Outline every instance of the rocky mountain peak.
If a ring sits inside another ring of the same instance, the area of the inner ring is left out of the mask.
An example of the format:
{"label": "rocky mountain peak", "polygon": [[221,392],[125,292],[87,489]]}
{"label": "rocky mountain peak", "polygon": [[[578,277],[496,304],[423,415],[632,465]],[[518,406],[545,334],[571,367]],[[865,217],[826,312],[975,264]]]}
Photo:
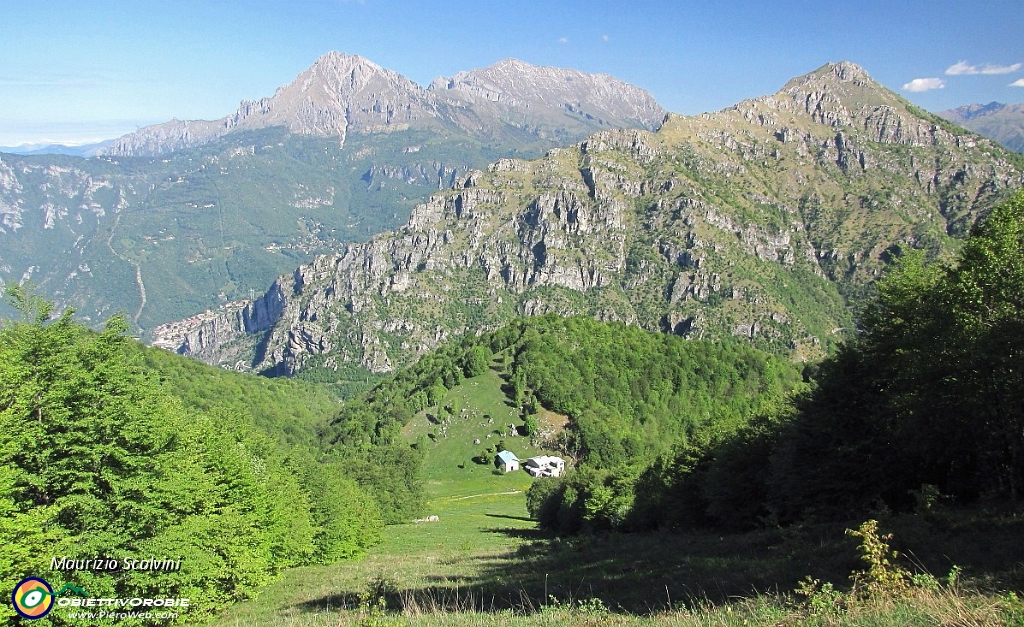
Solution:
{"label": "rocky mountain peak", "polygon": [[865,88],[886,91],[884,87],[874,81],[862,67],[854,63],[846,61],[834,63],[828,63],[809,73],[792,79],[780,91],[790,93],[826,89],[830,90],[847,91],[852,88]]}
{"label": "rocky mountain peak", "polygon": [[399,74],[381,67],[362,57],[338,52],[330,52],[322,56],[310,67],[301,73],[289,84],[278,89],[273,97],[254,101],[244,101],[236,113],[227,123],[229,128],[261,128],[271,126],[284,126],[294,133],[327,136],[337,136],[343,140],[348,131],[375,132],[408,128],[412,122],[438,117],[433,98],[417,85]]}
{"label": "rocky mountain peak", "polygon": [[[238,313],[226,313],[185,331],[174,347],[211,361],[232,364],[245,360],[254,370],[288,375],[307,367],[341,370],[348,363],[379,373],[409,362],[452,335],[497,326],[521,315],[583,314],[693,337],[743,336],[762,347],[800,359],[817,358],[853,324],[847,308],[880,273],[893,246],[923,248],[937,255],[953,246],[949,235],[964,233],[993,202],[1022,183],[1020,169],[989,141],[946,127],[870,79],[860,67],[843,63],[828,65],[789,82],[780,92],[697,117],[670,116],[656,134],[641,130],[602,130],[575,146],[553,150],[536,161],[502,159],[416,206],[406,226],[316,260],[279,279],[270,292]],[[454,77],[435,90],[490,89],[496,97],[534,97],[513,77],[514,60]],[[526,68],[531,72],[565,80],[571,73],[551,68]]]}
{"label": "rocky mountain peak", "polygon": [[317,59],[309,69],[312,70],[339,70],[346,72],[355,68],[364,68],[370,71],[385,71],[382,67],[368,59],[359,55],[350,54],[338,51],[329,51]]}
{"label": "rocky mountain peak", "polygon": [[535,65],[513,58],[508,58],[484,68],[458,73],[453,77],[435,79],[428,90],[471,103],[488,102],[509,109],[522,109],[574,115],[611,126],[641,126],[652,130],[659,125],[666,113],[648,92],[606,74],[589,74],[578,70]]}
{"label": "rocky mountain peak", "polygon": [[384,68],[361,56],[332,51],[322,56],[311,66],[300,74],[292,83],[277,90],[275,97],[295,90],[308,94],[321,90],[334,98],[355,95],[369,88],[385,86],[398,91],[408,92],[422,98],[424,90],[398,73]]}
{"label": "rocky mountain peak", "polygon": [[214,121],[173,121],[148,127],[119,139],[102,154],[123,155],[154,155],[208,143],[236,130],[253,130],[281,126],[296,134],[345,138],[348,132],[366,133],[447,129],[500,139],[514,137],[570,143],[597,129],[641,126],[655,129],[666,114],[649,93],[605,74],[588,74],[575,70],[537,66],[511,58],[487,68],[460,73],[450,78],[437,78],[427,90],[396,72],[384,68],[360,56],[333,51],[323,55],[288,84],[278,88],[272,97],[242,101],[236,113]]}
{"label": "rocky mountain peak", "polygon": [[856,83],[871,80],[867,72],[860,66],[854,63],[846,61],[841,61],[837,63],[828,63],[819,70],[825,76],[830,75],[841,82],[852,82]]}
{"label": "rocky mountain peak", "polygon": [[[757,118],[762,126],[782,126],[778,132],[783,136],[803,137],[803,141],[808,141],[807,129],[799,129],[799,118],[791,117],[797,112],[808,115],[808,121],[827,126],[838,132],[848,132],[853,129],[867,130],[869,139],[877,142],[922,145],[934,142],[935,120],[924,116],[904,99],[871,78],[863,68],[851,62],[827,63],[810,73],[791,79],[775,94],[741,103],[731,108],[742,113],[748,119]],[[786,120],[795,122],[796,126],[787,125]]]}

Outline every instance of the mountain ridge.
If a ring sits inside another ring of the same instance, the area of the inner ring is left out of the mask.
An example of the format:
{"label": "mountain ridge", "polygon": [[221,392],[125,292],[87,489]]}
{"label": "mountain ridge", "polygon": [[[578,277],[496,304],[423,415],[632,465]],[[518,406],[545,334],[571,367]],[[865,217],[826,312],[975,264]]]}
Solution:
{"label": "mountain ridge", "polygon": [[[0,155],[0,281],[32,281],[61,308],[74,307],[84,321],[99,321],[118,311],[126,312],[137,333],[242,298],[320,252],[325,253],[404,223],[413,205],[474,169],[502,157],[542,155],[546,149],[580,140],[594,130],[626,122],[611,110],[649,112],[643,124],[659,124],[664,112],[643,90],[566,70],[535,68],[551,76],[571,76],[575,85],[612,85],[597,102],[583,93],[563,107],[573,89],[545,92],[557,106],[539,105],[529,110],[483,100],[475,104],[436,94],[362,57],[330,52],[267,98],[242,102],[234,113],[216,121],[175,120],[123,137],[110,154],[88,159],[55,155]],[[524,73],[516,83],[523,89],[532,76]],[[0,316],[14,314],[0,303]]]}
{"label": "mountain ridge", "polygon": [[942,117],[1000,143],[1015,152],[1024,153],[1024,104],[1007,104],[996,102],[985,104],[972,104],[940,112],[936,114]]}
{"label": "mountain ridge", "polygon": [[27,143],[16,146],[0,146],[0,153],[23,155],[35,155],[56,154],[83,157],[92,157],[98,155],[101,150],[113,143],[113,139],[99,141],[80,144],[63,144],[50,142],[32,143]]}
{"label": "mountain ridge", "polygon": [[[235,131],[283,126],[293,133],[338,138],[342,144],[349,133],[381,133],[408,129],[453,130],[501,137],[501,129],[545,137],[544,120],[556,116],[560,125],[595,128],[602,126],[639,125],[653,129],[666,113],[647,92],[607,75],[590,75],[574,70],[537,66],[516,60],[503,60],[488,68],[461,72],[449,79],[436,78],[427,89],[363,57],[332,51],[323,55],[288,84],[278,88],[272,97],[242,101],[236,112],[216,120],[174,120],[145,128],[117,139],[103,154],[120,156],[157,155],[207,143]],[[539,81],[548,83],[544,89],[534,84]],[[573,89],[578,84],[585,90]]]}
{"label": "mountain ridge", "polygon": [[408,362],[453,334],[493,328],[516,316],[548,313],[581,314],[694,337],[742,335],[764,348],[800,359],[820,356],[852,329],[851,305],[900,247],[922,248],[941,256],[1002,195],[1021,184],[1021,171],[1002,148],[923,112],[872,80],[858,65],[841,61],[787,82],[777,94],[747,100],[716,113],[690,117],[669,115],[656,133],[640,130],[600,131],[573,147],[553,150],[540,160],[501,159],[415,207],[405,227],[317,259],[278,279],[265,295],[229,314],[215,315],[163,338],[164,344],[211,362],[238,364],[264,372],[290,375],[307,368],[343,372],[355,366],[379,373]]}

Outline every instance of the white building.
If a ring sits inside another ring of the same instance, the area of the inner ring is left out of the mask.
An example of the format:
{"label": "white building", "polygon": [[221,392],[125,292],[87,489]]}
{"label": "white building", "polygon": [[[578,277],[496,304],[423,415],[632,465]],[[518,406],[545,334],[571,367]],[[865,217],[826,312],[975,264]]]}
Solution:
{"label": "white building", "polygon": [[524,470],[534,477],[558,477],[565,471],[565,461],[559,457],[546,455],[529,458],[523,465]]}
{"label": "white building", "polygon": [[498,453],[495,460],[495,465],[501,470],[506,473],[520,469],[520,461],[516,455],[510,451],[505,450]]}

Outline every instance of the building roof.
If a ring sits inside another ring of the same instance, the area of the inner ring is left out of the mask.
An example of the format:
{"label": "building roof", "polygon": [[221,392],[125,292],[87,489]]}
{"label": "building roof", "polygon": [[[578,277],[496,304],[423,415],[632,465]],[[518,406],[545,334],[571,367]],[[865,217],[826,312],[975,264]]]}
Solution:
{"label": "building roof", "polygon": [[565,463],[561,457],[543,455],[542,456],[530,457],[525,463],[528,465],[533,465],[539,467],[549,465],[564,465]]}
{"label": "building roof", "polygon": [[515,454],[508,450],[504,450],[497,454],[497,458],[503,463],[508,463],[512,461],[519,461],[519,458]]}

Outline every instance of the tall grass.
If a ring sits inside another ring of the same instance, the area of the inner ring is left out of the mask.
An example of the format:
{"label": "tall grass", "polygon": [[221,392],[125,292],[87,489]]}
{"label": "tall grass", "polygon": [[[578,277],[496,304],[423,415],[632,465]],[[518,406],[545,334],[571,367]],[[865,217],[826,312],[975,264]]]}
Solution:
{"label": "tall grass", "polygon": [[365,603],[357,609],[291,617],[284,620],[250,625],[280,625],[286,627],[547,627],[560,626],[685,627],[935,627],[1012,627],[1024,625],[1024,603],[1014,595],[985,595],[945,588],[938,590],[922,591],[908,597],[864,600],[835,613],[824,613],[800,602],[790,595],[762,595],[721,604],[701,603],[693,607],[662,611],[650,616],[611,612],[598,600],[558,601],[537,607],[525,596],[520,607],[499,609],[488,606],[488,600],[469,591],[451,596],[400,595],[401,609],[387,610],[379,604]]}

